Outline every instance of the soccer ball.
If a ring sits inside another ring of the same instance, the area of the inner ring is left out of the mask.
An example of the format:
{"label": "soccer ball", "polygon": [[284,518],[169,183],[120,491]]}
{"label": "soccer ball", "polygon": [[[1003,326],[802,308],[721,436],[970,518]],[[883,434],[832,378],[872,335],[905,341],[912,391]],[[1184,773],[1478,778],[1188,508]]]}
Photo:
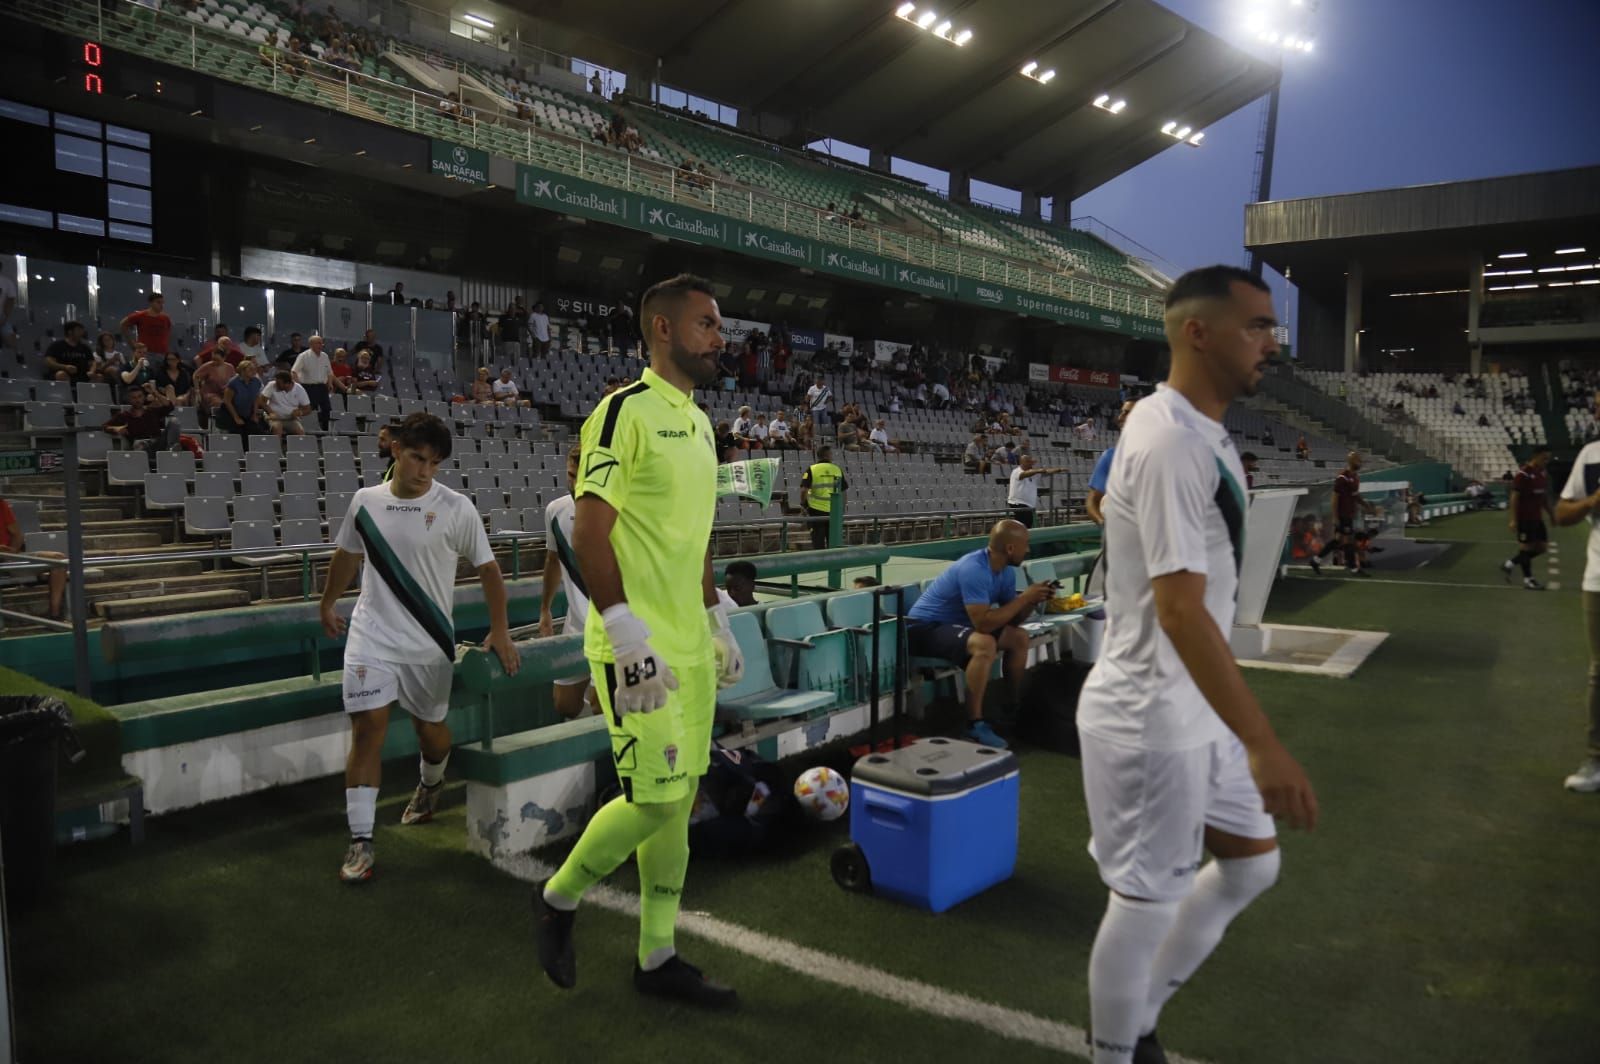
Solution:
{"label": "soccer ball", "polygon": [[844,814],[849,804],[849,782],[838,772],[823,765],[808,770],[797,779],[794,785],[794,795],[804,812],[813,819],[827,822],[835,820]]}

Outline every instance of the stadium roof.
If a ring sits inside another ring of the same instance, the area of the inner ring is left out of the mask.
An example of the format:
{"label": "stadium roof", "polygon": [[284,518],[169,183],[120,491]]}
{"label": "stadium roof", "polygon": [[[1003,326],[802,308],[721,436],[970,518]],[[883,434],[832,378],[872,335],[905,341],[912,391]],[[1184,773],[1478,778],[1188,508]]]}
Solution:
{"label": "stadium roof", "polygon": [[1400,284],[1415,288],[1464,282],[1480,258],[1493,264],[1500,255],[1522,253],[1546,265],[1540,256],[1562,247],[1583,247],[1593,254],[1582,261],[1593,262],[1600,253],[1600,166],[1254,204],[1246,206],[1245,245],[1278,271],[1290,270],[1297,285],[1341,285],[1349,262],[1361,261],[1367,285]]}
{"label": "stadium roof", "polygon": [[[507,0],[509,5],[555,25],[577,55],[621,68],[626,55],[660,58],[662,83],[739,108],[796,117],[807,130],[1006,186],[1076,198],[1177,143],[1160,128],[1170,120],[1202,130],[1273,88],[1279,77],[1278,67],[1249,55],[1148,0],[963,0],[919,6],[973,35],[962,48],[895,15],[900,0],[681,0],[650,4],[629,0]],[[1048,85],[1020,75],[1030,60],[1057,74]],[[1116,116],[1092,105],[1103,92],[1128,103]]]}

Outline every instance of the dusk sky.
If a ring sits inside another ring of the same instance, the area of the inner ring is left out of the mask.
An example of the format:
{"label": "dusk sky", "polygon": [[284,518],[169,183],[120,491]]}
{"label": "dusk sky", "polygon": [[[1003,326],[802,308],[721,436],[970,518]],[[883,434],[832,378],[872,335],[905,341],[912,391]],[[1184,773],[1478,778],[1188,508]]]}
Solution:
{"label": "dusk sky", "polygon": [[[1592,0],[1527,0],[1514,4],[1484,0],[1321,0],[1314,53],[1286,55],[1272,198],[1303,197],[1600,164],[1600,2]],[[1249,198],[1262,101],[1207,129],[1207,140],[1198,150],[1177,145],[1073,203],[1074,217],[1092,216],[1146,245],[1178,270],[1214,262],[1245,263],[1242,245],[1243,207]],[[1270,54],[1242,30],[1247,14],[1287,0],[1163,0],[1169,9],[1231,42]],[[1000,198],[979,189],[976,198]]]}

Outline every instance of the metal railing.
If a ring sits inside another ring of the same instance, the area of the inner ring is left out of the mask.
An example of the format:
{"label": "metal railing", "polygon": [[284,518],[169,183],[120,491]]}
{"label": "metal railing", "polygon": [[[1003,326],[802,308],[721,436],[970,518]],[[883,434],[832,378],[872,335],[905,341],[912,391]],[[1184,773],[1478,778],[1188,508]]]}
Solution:
{"label": "metal railing", "polygon": [[[117,47],[222,79],[313,102],[361,118],[414,131],[446,135],[464,144],[532,165],[541,165],[597,182],[828,241],[916,265],[1159,321],[1163,311],[1161,298],[1114,285],[1061,274],[1043,265],[971,248],[961,240],[918,235],[870,222],[837,219],[827,210],[705,174],[686,177],[673,165],[643,160],[627,152],[563,134],[515,116],[516,102],[499,96],[502,113],[483,115],[480,108],[302,55],[287,56],[272,42],[256,42],[220,29],[127,0],[113,6],[82,0],[16,0],[12,10],[21,17],[71,33],[89,32]],[[141,36],[140,25],[187,36],[187,47],[175,51]],[[535,140],[567,149],[552,158],[540,157],[534,150]],[[422,128],[427,115],[449,123],[443,130]],[[269,74],[264,85],[248,75],[263,66]],[[478,78],[471,65],[457,61],[457,70]],[[218,51],[228,54],[228,63],[207,63]]]}

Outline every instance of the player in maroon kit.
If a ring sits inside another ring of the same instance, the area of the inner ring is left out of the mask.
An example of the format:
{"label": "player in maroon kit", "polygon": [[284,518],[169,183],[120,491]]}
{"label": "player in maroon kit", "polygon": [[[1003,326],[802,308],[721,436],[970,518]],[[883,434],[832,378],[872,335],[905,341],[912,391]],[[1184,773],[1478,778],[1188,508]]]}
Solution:
{"label": "player in maroon kit", "polygon": [[[1353,450],[1347,457],[1347,467],[1336,476],[1334,484],[1334,534],[1317,557],[1323,557],[1337,550],[1343,555],[1347,569],[1350,573],[1362,576],[1368,575],[1356,546],[1355,533],[1358,512],[1375,513],[1374,507],[1360,498],[1360,470],[1363,458],[1359,452]],[[1320,571],[1315,559],[1311,560],[1313,569]]]}
{"label": "player in maroon kit", "polygon": [[1550,447],[1539,444],[1527,462],[1518,471],[1513,482],[1508,509],[1508,524],[1515,535],[1520,548],[1517,554],[1503,562],[1501,568],[1504,578],[1509,582],[1515,567],[1520,567],[1524,575],[1523,588],[1529,590],[1543,590],[1545,586],[1532,576],[1532,560],[1547,550],[1548,534],[1545,518],[1547,514],[1554,520],[1552,501],[1549,495],[1547,467],[1551,456]]}

